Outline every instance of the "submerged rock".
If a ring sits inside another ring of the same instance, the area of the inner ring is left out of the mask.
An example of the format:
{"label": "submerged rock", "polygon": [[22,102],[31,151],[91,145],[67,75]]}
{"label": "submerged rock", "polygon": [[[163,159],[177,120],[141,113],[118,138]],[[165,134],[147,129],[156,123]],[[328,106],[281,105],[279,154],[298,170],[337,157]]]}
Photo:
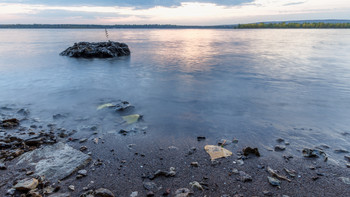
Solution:
{"label": "submerged rock", "polygon": [[222,139],[218,141],[218,146],[222,146],[223,147],[232,143],[233,142],[225,139]]}
{"label": "submerged rock", "polygon": [[321,156],[324,158],[324,161],[327,161],[328,158],[325,152],[321,150],[317,149],[314,149],[304,148],[302,151],[304,157],[315,158],[317,158]]}
{"label": "submerged rock", "polygon": [[276,145],[274,148],[275,151],[284,151],[286,148],[286,146],[280,145]]}
{"label": "submerged rock", "polygon": [[85,42],[74,43],[74,45],[68,48],[64,51],[60,53],[60,55],[65,56],[80,58],[107,58],[123,56],[128,56],[130,55],[130,51],[128,47],[129,46],[124,43],[115,42],[111,41],[107,41],[109,42],[99,42],[95,43]]}
{"label": "submerged rock", "polygon": [[344,156],[345,160],[348,160],[346,161],[350,162],[350,156],[346,156],[348,155]]}
{"label": "submerged rock", "polygon": [[9,128],[13,128],[19,126],[19,120],[15,118],[11,118],[13,119],[9,119],[1,121],[0,126],[1,127],[11,129]]}
{"label": "submerged rock", "polygon": [[337,149],[333,151],[336,153],[348,153],[350,152],[344,149]]}

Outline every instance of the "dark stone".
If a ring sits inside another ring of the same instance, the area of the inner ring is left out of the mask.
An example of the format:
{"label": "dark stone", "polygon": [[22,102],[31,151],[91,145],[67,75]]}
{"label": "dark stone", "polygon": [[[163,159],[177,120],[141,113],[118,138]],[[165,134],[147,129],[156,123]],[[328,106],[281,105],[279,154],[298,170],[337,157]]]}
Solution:
{"label": "dark stone", "polygon": [[252,177],[248,174],[242,171],[239,171],[240,179],[240,181],[245,182],[251,182],[252,181]]}
{"label": "dark stone", "polygon": [[70,197],[72,196],[68,193],[57,193],[50,195],[50,197]]}
{"label": "dark stone", "polygon": [[124,130],[126,129],[122,129],[118,132],[123,135],[127,135],[130,131]]}
{"label": "dark stone", "polygon": [[336,153],[349,153],[349,151],[342,149],[337,149],[333,151]]}
{"label": "dark stone", "polygon": [[43,143],[42,139],[40,138],[34,139],[36,138],[32,139],[25,140],[25,144],[29,146],[37,146]]}
{"label": "dark stone", "polygon": [[53,119],[57,120],[58,119],[64,118],[67,116],[60,114],[55,114],[54,116],[53,114]]}
{"label": "dark stone", "polygon": [[19,120],[15,118],[11,119],[3,120],[0,125],[1,127],[6,128],[13,128],[19,126]]}
{"label": "dark stone", "polygon": [[166,196],[170,195],[171,191],[170,192],[170,188],[167,188],[162,194],[162,196]]}
{"label": "dark stone", "polygon": [[327,161],[328,158],[325,152],[319,149],[314,149],[304,148],[302,151],[304,157],[314,158],[318,158],[318,157],[322,156],[324,157],[324,161]]}
{"label": "dark stone", "polygon": [[155,194],[151,191],[150,190],[147,194],[147,197],[153,197]]}
{"label": "dark stone", "polygon": [[115,197],[113,193],[109,190],[104,188],[99,188],[101,189],[97,189],[94,193],[95,193],[95,197]]}
{"label": "dark stone", "polygon": [[12,145],[10,143],[0,142],[0,149],[7,149],[12,147]]}
{"label": "dark stone", "polygon": [[275,151],[283,151],[287,148],[285,146],[281,145],[276,145],[274,148]]}
{"label": "dark stone", "polygon": [[19,109],[21,110],[17,111],[17,113],[22,115],[27,116],[31,113],[30,112],[28,109]]}
{"label": "dark stone", "polygon": [[94,43],[84,42],[74,43],[74,45],[68,48],[64,51],[60,53],[60,55],[78,58],[109,58],[123,56],[128,56],[130,55],[130,51],[127,44],[122,43],[110,41],[106,42],[100,42]]}
{"label": "dark stone", "polygon": [[260,157],[260,152],[259,154],[258,148],[255,148],[247,147],[243,149],[243,152],[244,156],[248,156],[249,154],[253,154],[257,156],[258,157]]}
{"label": "dark stone", "polygon": [[8,168],[4,165],[6,164],[0,163],[0,170],[6,170]]}
{"label": "dark stone", "polygon": [[273,196],[273,193],[269,191],[265,191],[267,190],[263,191],[263,194],[266,196]]}
{"label": "dark stone", "polygon": [[311,180],[315,181],[321,177],[315,176],[311,178],[313,179]]}
{"label": "dark stone", "polygon": [[154,174],[149,176],[148,178],[151,180],[152,180],[158,177],[162,176],[166,177],[170,177],[175,175],[175,171],[170,170],[169,172],[167,171],[161,170],[157,170]]}
{"label": "dark stone", "polygon": [[269,182],[272,186],[280,186],[281,182],[277,179],[269,176],[267,177]]}
{"label": "dark stone", "polygon": [[349,162],[350,162],[350,156],[344,156],[345,159]]}
{"label": "dark stone", "polygon": [[151,191],[156,191],[157,189],[157,185],[153,182],[143,182],[143,187],[148,190]]}
{"label": "dark stone", "polygon": [[116,105],[115,107],[116,111],[123,112],[128,112],[134,109],[134,106],[130,105],[130,103],[126,101],[123,101],[117,104]]}
{"label": "dark stone", "polygon": [[191,195],[191,191],[187,188],[179,188],[181,189],[177,189],[175,192],[175,197],[186,197]]}
{"label": "dark stone", "polygon": [[201,141],[206,139],[206,137],[202,136],[198,136],[197,139],[197,141]]}

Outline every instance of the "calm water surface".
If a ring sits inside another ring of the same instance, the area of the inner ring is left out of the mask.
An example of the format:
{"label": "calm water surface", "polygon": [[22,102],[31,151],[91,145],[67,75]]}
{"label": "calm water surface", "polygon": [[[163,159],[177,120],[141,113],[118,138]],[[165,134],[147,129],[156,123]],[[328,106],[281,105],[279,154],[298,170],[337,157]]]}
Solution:
{"label": "calm water surface", "polygon": [[[1,29],[0,34],[0,106],[13,106],[30,108],[32,116],[48,122],[52,121],[52,115],[59,113],[65,114],[69,117],[61,123],[78,128],[88,124],[96,124],[106,131],[115,128],[115,114],[95,110],[99,104],[120,99],[127,100],[136,106],[137,112],[144,115],[144,120],[154,133],[175,138],[203,135],[216,139],[237,137],[243,145],[274,146],[276,138],[281,137],[289,141],[294,150],[307,146],[311,147],[321,144],[328,144],[332,149],[341,148],[350,150],[350,136],[345,136],[340,133],[350,131],[350,30],[173,30],[143,30],[133,29],[109,30],[109,39],[127,43],[132,51],[131,57],[108,59],[76,59],[58,56],[60,52],[77,41],[106,41],[104,30],[21,30]],[[343,155],[334,154],[330,151],[331,157],[342,159]],[[85,122],[76,121],[85,118]]]}

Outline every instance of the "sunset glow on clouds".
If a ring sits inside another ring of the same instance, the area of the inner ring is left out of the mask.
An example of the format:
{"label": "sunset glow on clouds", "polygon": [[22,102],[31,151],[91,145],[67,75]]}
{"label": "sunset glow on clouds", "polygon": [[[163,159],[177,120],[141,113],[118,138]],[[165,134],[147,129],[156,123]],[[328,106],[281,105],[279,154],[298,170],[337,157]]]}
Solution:
{"label": "sunset glow on clouds", "polygon": [[168,24],[191,25],[203,25],[232,24],[265,21],[316,19],[350,19],[350,3],[346,0],[240,0],[224,0],[220,1],[210,0],[190,0],[160,1],[154,0],[152,1],[142,0],[110,1],[106,0],[95,3],[92,1],[44,1],[36,0],[8,1],[0,0],[0,23],[5,24],[21,23],[24,24],[38,23],[93,24]]}

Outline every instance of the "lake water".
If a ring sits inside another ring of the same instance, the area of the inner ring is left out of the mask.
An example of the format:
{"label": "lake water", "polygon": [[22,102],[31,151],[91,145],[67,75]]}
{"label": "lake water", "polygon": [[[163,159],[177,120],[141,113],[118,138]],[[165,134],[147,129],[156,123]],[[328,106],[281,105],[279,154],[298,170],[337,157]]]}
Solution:
{"label": "lake water", "polygon": [[77,59],[59,56],[60,52],[78,41],[106,41],[104,29],[89,30],[21,29],[0,29],[0,106],[11,106],[30,108],[32,117],[38,117],[44,122],[51,122],[53,114],[64,114],[68,118],[60,123],[68,127],[79,129],[87,124],[98,124],[102,130],[107,131],[115,127],[115,112],[96,111],[96,107],[100,104],[120,99],[129,101],[135,106],[136,112],[144,115],[144,119],[153,134],[160,136],[168,136],[173,139],[192,138],[202,134],[213,141],[223,138],[238,138],[243,145],[273,146],[279,136],[290,142],[293,150],[325,144],[331,147],[329,153],[331,157],[340,159],[344,155],[334,154],[333,150],[339,148],[350,150],[350,136],[342,135],[350,130],[350,30],[317,29],[313,30],[294,29],[286,30],[279,29],[271,30],[169,30],[117,29],[109,30],[109,40],[128,43],[132,53],[130,57],[107,59]]}

